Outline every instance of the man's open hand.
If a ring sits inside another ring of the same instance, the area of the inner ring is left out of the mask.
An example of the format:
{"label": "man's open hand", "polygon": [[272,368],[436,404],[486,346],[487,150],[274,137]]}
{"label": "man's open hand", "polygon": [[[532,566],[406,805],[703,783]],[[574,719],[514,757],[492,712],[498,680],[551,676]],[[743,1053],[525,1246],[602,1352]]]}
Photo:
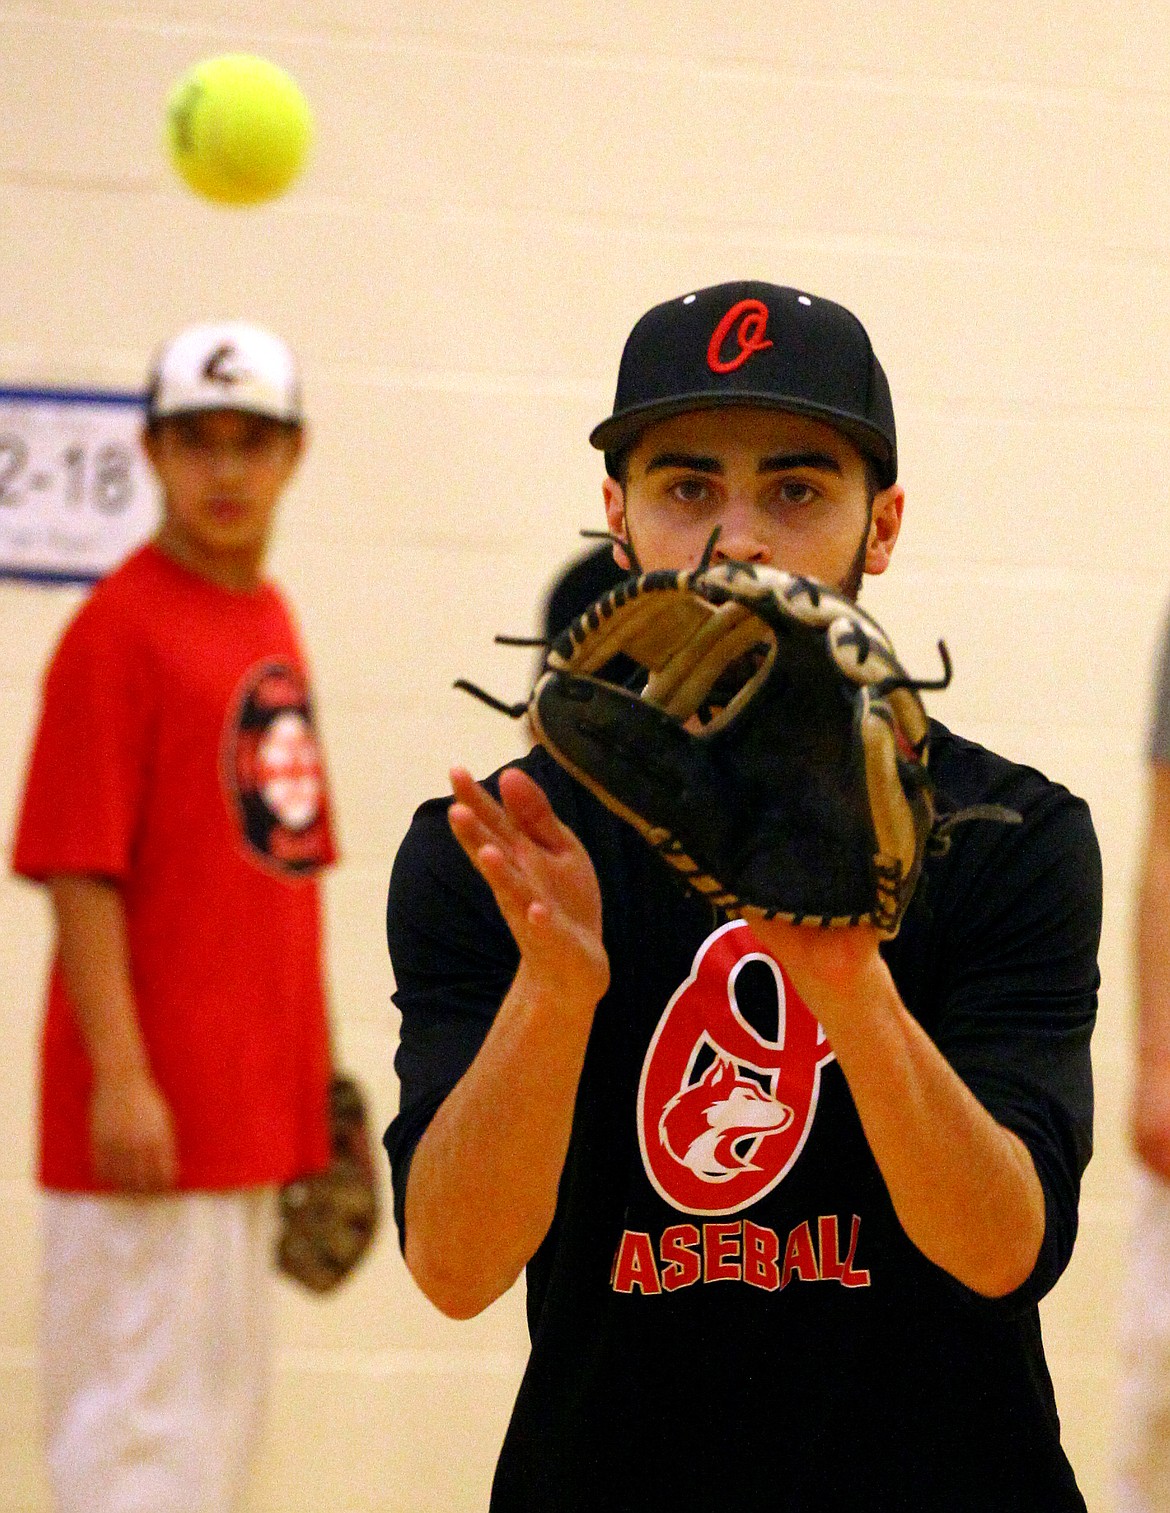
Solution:
{"label": "man's open hand", "polygon": [[501,773],[499,803],[463,769],[455,768],[450,775],[455,800],[448,814],[452,830],[473,864],[488,883],[520,950],[523,967],[537,985],[596,1003],[609,985],[609,963],[602,940],[601,893],[591,860],[574,833],[557,818],[543,790],[517,767]]}

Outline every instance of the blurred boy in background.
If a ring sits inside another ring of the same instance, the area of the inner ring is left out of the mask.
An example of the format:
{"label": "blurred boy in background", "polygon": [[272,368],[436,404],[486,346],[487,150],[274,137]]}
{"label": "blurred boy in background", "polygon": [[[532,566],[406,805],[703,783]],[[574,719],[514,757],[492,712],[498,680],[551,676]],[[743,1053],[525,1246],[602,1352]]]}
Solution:
{"label": "blurred boy in background", "polygon": [[255,1441],[269,1368],[267,1304],[278,1186],[328,1164],[327,1093],[330,1072],[317,875],[336,855],[303,653],[282,596],[262,575],[276,509],[305,446],[296,360],[282,341],[257,327],[236,323],[187,328],[162,350],[151,376],[144,447],[161,486],[163,516],[158,535],[97,588],[68,626],[49,667],[15,845],[14,870],[49,891],[58,932],[42,1043],[39,1179],[45,1191],[43,1360],[50,1474],[58,1513],[224,1513],[237,1502]]}

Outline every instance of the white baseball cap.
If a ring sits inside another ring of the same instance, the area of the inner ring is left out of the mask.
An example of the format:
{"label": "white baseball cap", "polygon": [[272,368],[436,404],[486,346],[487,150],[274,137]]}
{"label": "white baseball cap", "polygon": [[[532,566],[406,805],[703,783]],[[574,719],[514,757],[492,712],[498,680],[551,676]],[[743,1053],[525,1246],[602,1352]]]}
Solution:
{"label": "white baseball cap", "polygon": [[166,343],[155,360],[149,378],[147,412],[149,421],[200,411],[230,409],[261,415],[286,423],[302,422],[300,378],[294,354],[284,341],[262,328],[245,322],[221,322],[190,326]]}

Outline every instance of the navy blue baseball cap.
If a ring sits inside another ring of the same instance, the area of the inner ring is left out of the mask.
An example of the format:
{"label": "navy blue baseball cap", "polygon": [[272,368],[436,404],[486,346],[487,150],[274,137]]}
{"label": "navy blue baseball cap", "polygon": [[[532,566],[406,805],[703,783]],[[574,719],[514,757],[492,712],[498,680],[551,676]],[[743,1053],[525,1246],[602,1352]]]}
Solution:
{"label": "navy blue baseball cap", "polygon": [[882,488],[894,483],[897,473],[895,421],[888,382],[861,321],[843,306],[796,290],[757,281],[736,281],[700,290],[654,307],[636,323],[623,349],[612,415],[593,430],[589,442],[604,453],[612,475],[618,455],[649,426],[672,415],[699,409],[733,406],[762,406],[809,415],[843,432],[874,465]]}

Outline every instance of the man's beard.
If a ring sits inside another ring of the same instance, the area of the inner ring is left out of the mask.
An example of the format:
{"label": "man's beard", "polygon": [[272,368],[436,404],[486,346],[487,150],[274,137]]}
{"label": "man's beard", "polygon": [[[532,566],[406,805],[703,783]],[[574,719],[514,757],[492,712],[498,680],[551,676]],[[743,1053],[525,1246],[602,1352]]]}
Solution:
{"label": "man's beard", "polygon": [[867,511],[867,519],[853,560],[845,576],[836,589],[842,596],[855,604],[858,600],[862,584],[867,553],[869,535],[873,517],[873,503],[871,499]]}

